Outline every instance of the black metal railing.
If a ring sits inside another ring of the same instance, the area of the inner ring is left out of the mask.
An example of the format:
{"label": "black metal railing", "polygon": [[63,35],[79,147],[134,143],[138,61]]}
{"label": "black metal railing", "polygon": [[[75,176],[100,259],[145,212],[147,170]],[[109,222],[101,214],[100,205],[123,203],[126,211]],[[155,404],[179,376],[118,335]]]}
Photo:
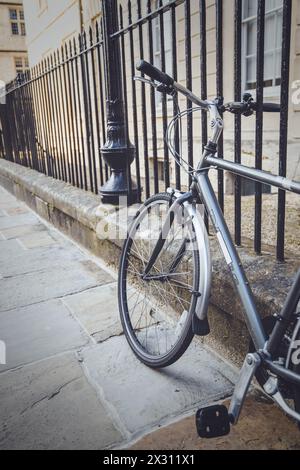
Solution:
{"label": "black metal railing", "polygon": [[103,56],[103,41],[101,27],[97,22],[95,29],[90,28],[88,33],[84,32],[76,39],[70,41],[39,64],[20,76],[7,87],[6,102],[2,114],[2,121],[6,121],[6,128],[3,132],[6,145],[6,158],[15,162],[32,168],[51,176],[62,180],[80,188],[98,193],[99,188],[108,178],[108,169],[101,156],[99,149],[104,145],[106,136],[105,94]]}
{"label": "black metal railing", "polygon": [[[224,25],[225,1],[208,2],[201,0],[197,4],[188,0],[119,0],[102,0],[103,22],[64,47],[25,74],[21,82],[16,81],[7,89],[7,103],[2,113],[4,146],[0,153],[8,159],[61,179],[81,188],[101,193],[105,202],[115,202],[118,195],[129,193],[131,202],[144,199],[173,185],[182,190],[188,187],[189,180],[179,167],[172,163],[164,137],[169,120],[178,112],[177,101],[157,94],[152,88],[134,81],[136,59],[143,58],[156,65],[205,99],[212,87],[219,98],[224,95],[224,37],[231,28],[233,43],[232,58],[234,69],[233,77],[225,77],[232,82],[232,95],[225,98],[240,101],[243,93],[243,8],[248,2],[235,0],[232,24]],[[280,138],[278,164],[280,175],[286,177],[289,91],[289,69],[292,5],[292,0],[282,0],[282,14],[283,20],[282,35]],[[257,0],[256,81],[253,86],[258,104],[255,128],[255,166],[260,170],[263,166],[264,117],[261,109],[264,93],[264,80],[266,5],[265,0]],[[207,113],[202,112],[199,120],[190,113],[185,120],[183,151],[190,165],[195,165],[200,151],[207,142],[208,134]],[[256,184],[254,199],[253,239],[255,252],[260,254],[262,249],[262,184]],[[242,244],[242,209],[243,179],[234,177],[234,236],[237,246]],[[277,213],[277,259],[284,260],[285,218],[285,191],[279,191]],[[243,132],[241,117],[235,115],[232,144],[232,160],[242,162]],[[216,184],[220,206],[226,209],[224,173],[219,169]],[[227,140],[226,129],[218,144],[218,157],[223,158]],[[180,150],[179,133],[177,127],[174,139],[176,151]],[[215,61],[212,68],[210,47],[215,42]],[[208,9],[214,13],[213,25],[208,23]],[[199,62],[195,58],[194,50],[199,51]],[[180,105],[190,107],[190,101]]]}

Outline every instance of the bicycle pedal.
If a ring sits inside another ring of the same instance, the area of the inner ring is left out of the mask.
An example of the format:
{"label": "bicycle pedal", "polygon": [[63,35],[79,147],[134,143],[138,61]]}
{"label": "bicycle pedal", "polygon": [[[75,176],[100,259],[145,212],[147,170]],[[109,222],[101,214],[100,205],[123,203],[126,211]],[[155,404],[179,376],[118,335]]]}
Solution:
{"label": "bicycle pedal", "polygon": [[196,414],[196,424],[198,435],[202,438],[214,438],[227,435],[230,433],[230,419],[227,408],[223,405],[215,405],[199,409]]}

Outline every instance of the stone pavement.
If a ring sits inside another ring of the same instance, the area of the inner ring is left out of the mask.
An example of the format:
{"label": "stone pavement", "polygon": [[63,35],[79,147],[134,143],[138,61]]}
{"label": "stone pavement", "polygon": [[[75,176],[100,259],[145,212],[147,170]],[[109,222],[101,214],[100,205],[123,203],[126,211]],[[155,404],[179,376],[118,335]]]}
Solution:
{"label": "stone pavement", "polygon": [[[45,223],[22,203],[0,188],[0,345],[6,344],[6,365],[0,365],[0,449],[86,449],[127,448],[142,437],[163,426],[193,414],[198,407],[230,396],[236,377],[235,369],[195,341],[180,361],[165,370],[153,371],[140,364],[130,350],[124,338],[118,316],[116,275],[101,262]],[[178,423],[157,432],[164,432],[165,448],[182,448]],[[162,448],[154,433],[139,444],[147,442],[151,448]],[[196,442],[193,418],[188,423],[180,421]],[[277,410],[277,424],[281,420],[296,428]],[[269,414],[267,419],[271,421],[273,415]],[[202,442],[200,446],[212,445]],[[171,439],[178,434],[178,440]]]}
{"label": "stone pavement", "polygon": [[236,371],[199,345],[194,344],[178,363],[164,371],[153,371],[140,364],[133,355],[124,338],[118,316],[116,276],[91,255],[85,252],[43,221],[24,205],[0,187],[0,340],[6,344],[6,365],[0,365],[0,449],[101,449],[109,447],[125,447],[133,440],[211,400],[218,400],[231,394]]}

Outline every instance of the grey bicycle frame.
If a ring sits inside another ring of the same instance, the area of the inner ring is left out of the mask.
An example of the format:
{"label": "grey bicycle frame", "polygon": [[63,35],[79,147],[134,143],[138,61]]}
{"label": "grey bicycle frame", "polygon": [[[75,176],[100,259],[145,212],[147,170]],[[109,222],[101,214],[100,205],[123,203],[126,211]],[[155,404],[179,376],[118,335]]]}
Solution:
{"label": "grey bicycle frame", "polygon": [[246,313],[245,320],[256,349],[264,349],[266,341],[266,335],[259,315],[257,311],[249,284],[237,251],[234,245],[226,223],[209,179],[207,170],[196,174],[195,179],[198,191],[213,223],[222,252],[233,277],[239,295]]}
{"label": "grey bicycle frame", "polygon": [[[245,320],[250,334],[257,350],[264,350],[267,355],[270,349],[273,353],[282,338],[284,333],[283,328],[275,333],[275,338],[271,336],[270,341],[266,343],[267,337],[259,314],[256,307],[253,294],[232,238],[208,176],[209,169],[213,167],[217,169],[227,170],[235,174],[263,183],[300,194],[300,183],[259,170],[221,159],[215,157],[218,141],[223,129],[223,121],[219,113],[217,104],[213,101],[202,101],[198,97],[181,85],[175,82],[174,89],[188,97],[193,103],[210,112],[211,118],[211,125],[212,135],[204,151],[199,163],[198,168],[194,175],[194,181],[197,185],[197,189],[206,208],[216,231],[219,243],[236,285],[238,293],[245,311]],[[291,290],[289,302],[284,307],[281,313],[283,319],[286,319],[290,313],[288,310],[292,305],[296,294],[300,289],[300,269]],[[268,345],[272,345],[269,349]]]}

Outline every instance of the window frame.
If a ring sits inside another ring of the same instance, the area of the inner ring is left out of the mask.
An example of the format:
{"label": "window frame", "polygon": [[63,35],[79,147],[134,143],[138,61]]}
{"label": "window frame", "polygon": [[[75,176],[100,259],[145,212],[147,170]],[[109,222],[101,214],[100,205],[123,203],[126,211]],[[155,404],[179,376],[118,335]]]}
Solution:
{"label": "window frame", "polygon": [[[28,57],[26,56],[14,56],[14,62],[16,75],[23,73],[25,73],[28,69],[29,71],[29,66]],[[17,65],[17,61],[21,61],[22,63],[22,70],[20,70],[20,66]]]}
{"label": "window frame", "polygon": [[[244,92],[248,92],[255,96],[256,94],[256,87],[248,89],[247,84],[247,59],[252,57],[256,59],[257,55],[255,49],[255,54],[251,54],[247,55],[248,39],[248,24],[255,19],[257,23],[257,12],[253,15],[244,17],[244,11],[248,4],[249,0],[244,0],[243,3],[242,31],[242,87]],[[271,98],[278,98],[280,95],[281,85],[277,85],[273,84],[272,86],[264,86],[264,96]],[[269,16],[274,15],[275,19],[275,37],[277,36],[278,28],[278,14],[281,10],[282,13],[283,5],[273,8],[269,10],[265,13],[265,19]],[[273,83],[276,79],[276,54],[278,51],[282,51],[282,47],[278,48],[274,47],[271,51],[266,51],[264,52],[271,52],[273,55],[273,69],[274,71],[272,79]]]}
{"label": "window frame", "polygon": [[[10,21],[13,21],[14,22],[18,20],[18,9],[16,8],[9,8],[9,15]],[[12,12],[15,12],[16,14],[16,16],[14,16],[16,17],[12,16]]]}
{"label": "window frame", "polygon": [[[8,8],[8,12],[10,25],[11,36],[13,37],[18,36],[25,37],[26,35],[26,27],[24,17],[24,11],[23,7],[16,6],[13,8]],[[16,17],[12,16],[11,12],[16,12]],[[14,27],[16,27],[16,32],[14,32]]]}

